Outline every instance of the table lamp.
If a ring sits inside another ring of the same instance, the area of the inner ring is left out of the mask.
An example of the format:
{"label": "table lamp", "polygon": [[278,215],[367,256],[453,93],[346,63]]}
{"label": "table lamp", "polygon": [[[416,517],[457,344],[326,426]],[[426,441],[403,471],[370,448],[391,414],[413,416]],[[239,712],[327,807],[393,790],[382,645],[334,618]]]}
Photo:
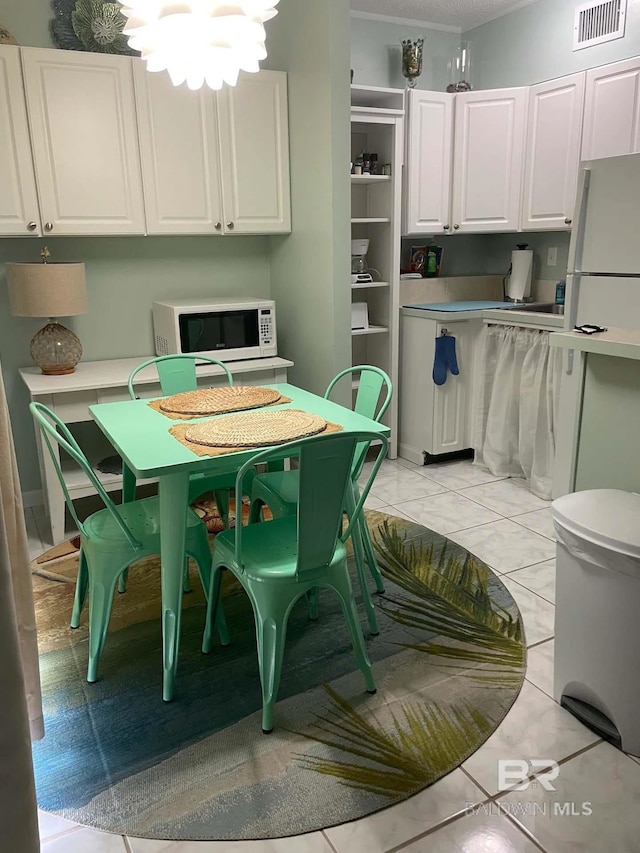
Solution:
{"label": "table lamp", "polygon": [[57,322],[54,318],[73,316],[88,313],[84,263],[79,262],[63,263],[49,262],[50,253],[46,246],[41,253],[42,263],[7,263],[7,276],[11,311],[14,316],[50,318],[48,323],[31,339],[30,354],[45,375],[60,375],[73,373],[82,356],[82,346],[78,337],[69,329]]}

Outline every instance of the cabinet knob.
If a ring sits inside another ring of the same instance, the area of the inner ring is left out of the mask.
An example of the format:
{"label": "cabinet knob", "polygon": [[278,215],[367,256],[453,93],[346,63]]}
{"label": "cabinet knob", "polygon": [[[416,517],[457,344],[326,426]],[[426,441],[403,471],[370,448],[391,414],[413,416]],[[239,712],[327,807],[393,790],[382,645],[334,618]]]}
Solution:
{"label": "cabinet knob", "polygon": [[53,230],[53,223],[49,222],[46,222],[44,227],[45,229],[45,231],[50,232]]}
{"label": "cabinet knob", "polygon": [[27,226],[28,230],[33,231],[37,229],[37,223],[34,221],[30,221]]}
{"label": "cabinet knob", "polygon": [[460,229],[460,225],[459,224],[455,224],[454,226],[454,230],[458,230]]}
{"label": "cabinet knob", "polygon": [[228,222],[226,226],[228,230],[233,230],[235,226],[233,222]]}
{"label": "cabinet knob", "polygon": [[214,227],[216,231],[220,231],[222,228],[222,224],[221,222],[217,222]]}
{"label": "cabinet knob", "polygon": [[450,230],[450,224],[449,226],[448,224],[443,226],[443,230],[448,231],[446,230]]}
{"label": "cabinet knob", "polygon": [[565,218],[565,224],[567,225],[571,225],[572,223],[572,219],[570,218]]}

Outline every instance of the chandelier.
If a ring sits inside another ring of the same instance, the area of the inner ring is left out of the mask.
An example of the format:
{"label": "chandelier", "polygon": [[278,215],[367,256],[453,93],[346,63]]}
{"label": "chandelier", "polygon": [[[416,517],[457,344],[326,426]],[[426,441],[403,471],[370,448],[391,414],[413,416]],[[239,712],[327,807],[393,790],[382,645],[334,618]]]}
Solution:
{"label": "chandelier", "polygon": [[175,87],[186,82],[190,89],[197,90],[205,83],[214,90],[220,90],[224,83],[235,87],[240,70],[258,73],[260,61],[266,58],[264,23],[277,15],[276,7],[280,0],[189,0],[181,2],[166,2],[162,0],[122,0],[122,14],[128,19],[122,32],[127,36],[130,48],[140,52],[147,65],[147,70],[153,72],[167,70]]}

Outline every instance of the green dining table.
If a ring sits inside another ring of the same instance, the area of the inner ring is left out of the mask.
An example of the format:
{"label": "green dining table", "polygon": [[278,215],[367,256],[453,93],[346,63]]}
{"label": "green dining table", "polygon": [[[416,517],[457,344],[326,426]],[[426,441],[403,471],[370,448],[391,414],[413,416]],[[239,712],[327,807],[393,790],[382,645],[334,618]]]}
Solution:
{"label": "green dining table", "polygon": [[[186,519],[190,475],[201,472],[213,475],[235,472],[259,450],[247,450],[211,457],[199,456],[182,444],[169,433],[170,428],[180,422],[168,418],[148,405],[149,400],[133,400],[94,405],[89,409],[91,416],[123,460],[123,500],[133,500],[136,479],[158,478],[161,554],[162,631],[163,643],[163,699],[170,702],[174,698],[180,634]],[[370,431],[389,437],[390,431],[388,427],[355,413],[349,409],[290,384],[271,385],[292,402],[269,409],[299,409],[315,414],[352,432]],[[192,424],[208,419],[188,420]]]}

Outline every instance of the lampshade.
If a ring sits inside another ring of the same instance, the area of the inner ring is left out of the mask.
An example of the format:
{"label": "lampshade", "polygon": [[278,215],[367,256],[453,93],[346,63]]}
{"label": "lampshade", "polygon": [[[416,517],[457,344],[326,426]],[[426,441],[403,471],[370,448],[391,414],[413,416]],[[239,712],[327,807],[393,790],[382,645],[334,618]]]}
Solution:
{"label": "lampshade", "polygon": [[84,263],[7,263],[7,276],[11,311],[14,316],[59,318],[84,314],[88,312]]}
{"label": "lampshade", "polygon": [[251,73],[259,71],[259,61],[267,57],[265,45],[266,33],[263,24],[277,14],[275,7],[280,0],[185,0],[181,2],[167,2],[163,0],[123,0],[122,14],[128,19],[122,32],[129,37],[129,47],[140,52],[151,73],[167,69],[174,85],[180,85],[186,81],[190,89],[200,89],[205,81],[209,87],[215,90],[221,89],[223,84],[236,85],[240,69]]}

